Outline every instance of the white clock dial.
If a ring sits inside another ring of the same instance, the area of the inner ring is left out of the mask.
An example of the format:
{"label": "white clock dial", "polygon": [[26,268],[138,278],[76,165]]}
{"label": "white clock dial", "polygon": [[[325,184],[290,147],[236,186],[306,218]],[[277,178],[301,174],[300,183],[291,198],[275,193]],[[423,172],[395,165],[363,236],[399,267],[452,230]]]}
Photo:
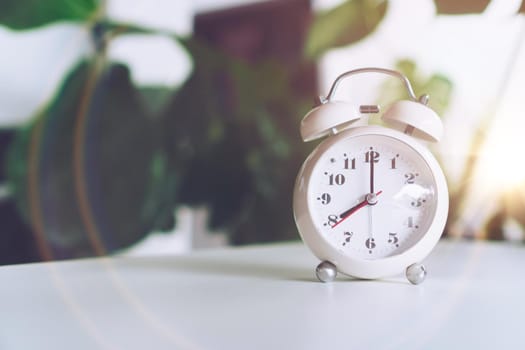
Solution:
{"label": "white clock dial", "polygon": [[423,157],[408,144],[396,138],[383,135],[369,135],[365,134],[340,140],[329,147],[321,154],[312,170],[307,193],[308,205],[315,228],[328,244],[345,255],[349,255],[357,259],[372,260],[398,255],[413,247],[425,234],[433,222],[437,205],[436,184],[432,171]]}

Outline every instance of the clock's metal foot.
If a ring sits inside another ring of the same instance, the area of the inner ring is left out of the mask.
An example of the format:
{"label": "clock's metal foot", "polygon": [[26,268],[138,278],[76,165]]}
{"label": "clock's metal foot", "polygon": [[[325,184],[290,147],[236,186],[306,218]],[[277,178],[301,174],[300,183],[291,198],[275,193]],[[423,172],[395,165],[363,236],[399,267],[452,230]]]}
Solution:
{"label": "clock's metal foot", "polygon": [[407,267],[406,272],[406,276],[409,282],[415,285],[422,283],[425,279],[427,274],[427,272],[423,264],[417,263],[415,263]]}
{"label": "clock's metal foot", "polygon": [[326,283],[327,282],[331,282],[335,279],[337,275],[337,271],[336,266],[332,263],[328,261],[323,261],[317,266],[316,271],[316,275],[318,279],[322,282]]}

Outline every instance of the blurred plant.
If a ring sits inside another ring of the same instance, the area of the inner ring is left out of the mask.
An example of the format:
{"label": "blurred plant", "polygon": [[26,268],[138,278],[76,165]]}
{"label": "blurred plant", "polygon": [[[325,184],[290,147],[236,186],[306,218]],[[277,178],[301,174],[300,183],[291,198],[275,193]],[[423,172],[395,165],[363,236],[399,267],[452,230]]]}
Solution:
{"label": "blurred plant", "polygon": [[327,51],[334,48],[345,46],[364,38],[376,28],[383,18],[387,9],[387,1],[383,0],[355,0],[353,1],[344,1],[339,5],[325,12],[320,13],[312,23],[305,46],[305,55],[312,59],[318,58]]}
{"label": "blurred plant", "polygon": [[[525,229],[525,203],[522,195],[525,184],[525,178],[522,185],[510,191],[502,189],[498,198],[493,198],[496,208],[492,216],[487,218],[483,228],[483,232],[456,232],[450,227],[462,216],[465,204],[465,198],[470,192],[479,190],[472,186],[476,168],[479,160],[478,153],[487,140],[487,131],[495,120],[496,109],[492,108],[489,112],[480,117],[480,121],[471,139],[469,152],[464,164],[463,170],[459,180],[451,189],[450,198],[450,205],[447,232],[457,235],[462,235],[472,237],[481,235],[488,239],[499,240],[504,239],[505,226],[509,221],[521,225],[521,230]],[[451,0],[435,0],[438,14],[451,14],[455,15],[476,14],[482,13],[490,3],[490,0],[472,0],[459,2]],[[522,37],[525,32],[523,30],[509,58],[508,67],[504,72],[503,81],[497,93],[496,106],[501,100],[513,73],[511,68],[515,65],[523,41]],[[525,15],[525,1],[522,1],[516,13]]]}
{"label": "blurred plant", "polygon": [[[440,117],[445,112],[450,100],[453,88],[452,83],[448,78],[441,74],[433,74],[429,77],[423,76],[418,70],[416,63],[408,59],[401,59],[396,64],[395,69],[403,73],[409,80],[414,90],[420,94],[426,93],[431,94],[429,102],[429,107],[433,109]],[[396,79],[389,79],[383,84],[379,98],[381,105],[387,105],[398,100],[407,98],[406,88],[402,82]]]}
{"label": "blurred plant", "polygon": [[[108,20],[105,15],[104,2],[95,0],[45,0],[3,0],[0,24],[19,30],[33,29],[59,21],[70,21],[84,24],[90,32],[94,49],[91,56],[78,63],[67,76],[53,99],[27,126],[20,129],[9,153],[9,179],[20,210],[35,231],[43,258],[78,256],[106,253],[130,245],[154,230],[164,230],[173,226],[173,212],[178,204],[205,205],[210,209],[212,227],[226,228],[235,244],[297,238],[290,207],[295,173],[313,146],[301,144],[297,131],[300,119],[311,105],[295,93],[290,72],[278,62],[266,60],[251,64],[211,48],[194,38],[182,38],[175,35]],[[174,91],[161,87],[140,88],[132,83],[129,70],[125,65],[107,60],[106,50],[114,38],[131,33],[162,35],[170,38],[185,47],[193,62],[193,70],[187,81]],[[350,0],[314,16],[304,47],[304,60],[297,65],[315,61],[331,48],[349,45],[366,37],[380,24],[387,10],[387,0]],[[414,63],[406,60],[397,67],[410,77],[418,91],[432,93],[432,107],[442,112],[448,102],[452,84],[439,74],[426,79],[418,75]],[[439,13],[458,13],[481,10],[480,1],[471,1],[473,7],[455,6],[452,1],[435,0]],[[393,99],[400,90],[395,86],[385,85],[381,99]]]}

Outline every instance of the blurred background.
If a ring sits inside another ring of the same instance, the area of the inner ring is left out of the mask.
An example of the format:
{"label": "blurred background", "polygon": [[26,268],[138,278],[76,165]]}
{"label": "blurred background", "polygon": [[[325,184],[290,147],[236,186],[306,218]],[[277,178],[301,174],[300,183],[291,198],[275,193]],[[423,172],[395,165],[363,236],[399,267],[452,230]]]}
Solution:
{"label": "blurred background", "polygon": [[[431,106],[440,114],[446,127],[443,142],[432,147],[448,178],[451,200],[446,236],[523,242],[525,222],[525,136],[523,87],[525,83],[525,4],[520,0],[269,0],[265,1],[239,0],[0,0],[0,264],[7,264],[111,254],[143,255],[181,253],[201,248],[299,239],[293,220],[291,208],[293,185],[298,169],[315,144],[302,144],[298,124],[319,94],[326,94],[333,80],[345,70],[371,66],[399,69],[410,78],[418,95],[429,93]],[[362,75],[342,85],[337,98],[364,104],[387,104],[406,95],[398,82],[374,75]]]}

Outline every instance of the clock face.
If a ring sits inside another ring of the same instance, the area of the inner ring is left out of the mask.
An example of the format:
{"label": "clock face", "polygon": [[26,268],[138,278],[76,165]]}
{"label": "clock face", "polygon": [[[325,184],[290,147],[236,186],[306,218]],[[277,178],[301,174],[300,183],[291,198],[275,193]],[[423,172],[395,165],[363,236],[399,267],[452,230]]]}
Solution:
{"label": "clock face", "polygon": [[323,239],[340,252],[358,259],[373,260],[400,254],[415,245],[426,233],[434,220],[437,204],[436,184],[432,171],[423,157],[407,143],[390,136],[369,134],[340,139],[322,153],[313,168],[308,187],[307,196],[308,206],[316,231],[322,235]]}

